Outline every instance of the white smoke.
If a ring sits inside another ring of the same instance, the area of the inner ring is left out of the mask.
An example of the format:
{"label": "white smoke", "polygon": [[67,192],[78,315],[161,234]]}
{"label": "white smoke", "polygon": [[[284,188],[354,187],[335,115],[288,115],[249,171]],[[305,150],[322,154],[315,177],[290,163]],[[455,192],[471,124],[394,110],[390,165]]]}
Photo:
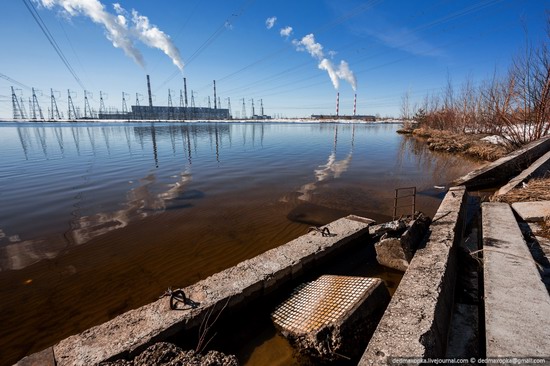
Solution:
{"label": "white smoke", "polygon": [[159,49],[171,58],[173,63],[182,71],[184,65],[178,50],[167,35],[155,26],[149,23],[149,19],[145,16],[139,15],[138,11],[132,10],[131,25],[128,20],[129,18],[128,12],[118,3],[112,4],[117,15],[112,14],[105,10],[105,6],[98,0],[38,0],[46,8],[51,9],[56,5],[62,8],[65,15],[72,17],[79,15],[84,15],[88,17],[95,23],[103,25],[106,32],[106,36],[112,43],[114,47],[120,48],[139,65],[144,67],[144,60],[142,54],[134,45],[134,40],[136,39],[151,47]]}
{"label": "white smoke", "polygon": [[287,38],[292,34],[293,30],[293,28],[289,26],[282,28],[281,27],[280,34],[282,37],[287,37]]}
{"label": "white smoke", "polygon": [[277,20],[277,17],[273,16],[274,17],[267,18],[265,23],[267,28],[268,29],[272,29],[275,24]]}
{"label": "white smoke", "polygon": [[299,41],[294,39],[292,42],[298,51],[307,51],[311,56],[320,60],[324,57],[323,48],[321,44],[316,42],[313,34],[309,34],[305,36]]}
{"label": "white smoke", "polygon": [[339,78],[338,73],[335,69],[334,66],[331,61],[325,58],[320,61],[319,66],[318,64],[319,69],[327,71],[328,74],[335,89],[338,90],[339,88]]}
{"label": "white smoke", "polygon": [[343,60],[341,60],[340,65],[337,71],[337,77],[341,79],[347,81],[352,87],[355,92],[357,88],[357,82],[356,78],[354,74],[349,68],[349,66],[347,62]]}
{"label": "white smoke", "polygon": [[149,23],[149,19],[145,16],[140,15],[136,10],[132,10],[132,21],[134,24],[138,36],[141,41],[150,47],[157,48],[163,51],[167,56],[171,58],[173,63],[182,71],[184,66],[179,51],[172,42],[169,36],[155,26]]}
{"label": "white smoke", "polygon": [[[346,61],[342,60],[337,68],[329,59],[325,58],[323,47],[320,43],[316,42],[313,34],[308,34],[300,40],[293,40],[292,42],[298,51],[306,51],[313,57],[319,60],[318,68],[327,72],[335,89],[339,90],[339,80],[345,80],[351,85],[354,91],[356,91],[357,81],[354,73],[350,70],[349,65]],[[337,52],[329,51],[328,53],[330,57],[334,57]]]}

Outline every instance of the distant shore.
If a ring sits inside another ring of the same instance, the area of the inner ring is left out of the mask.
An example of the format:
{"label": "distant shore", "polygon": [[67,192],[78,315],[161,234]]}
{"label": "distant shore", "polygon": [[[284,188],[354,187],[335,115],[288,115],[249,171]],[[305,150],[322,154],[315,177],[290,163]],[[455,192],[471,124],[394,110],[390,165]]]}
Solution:
{"label": "distant shore", "polygon": [[90,119],[68,120],[41,120],[1,119],[0,122],[15,123],[156,123],[238,123],[350,123],[376,124],[393,123],[402,123],[402,120],[396,119],[384,119],[373,121],[367,121],[360,119],[341,119],[337,118],[331,119],[292,118],[282,118],[280,119],[237,119],[215,120],[160,120],[156,119],[150,120],[107,119]]}

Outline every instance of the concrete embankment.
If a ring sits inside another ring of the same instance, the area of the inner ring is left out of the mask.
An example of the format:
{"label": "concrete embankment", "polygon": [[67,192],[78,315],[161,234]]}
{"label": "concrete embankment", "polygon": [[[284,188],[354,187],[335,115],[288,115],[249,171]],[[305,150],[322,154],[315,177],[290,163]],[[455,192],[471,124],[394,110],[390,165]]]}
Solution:
{"label": "concrete embankment", "polygon": [[58,366],[95,365],[103,361],[124,357],[131,357],[137,354],[153,343],[163,340],[179,332],[199,326],[201,322],[212,310],[219,311],[223,308],[230,309],[274,291],[290,279],[295,278],[324,261],[330,255],[344,248],[358,239],[368,235],[368,227],[372,220],[355,216],[348,216],[326,225],[330,234],[325,236],[315,231],[302,236],[280,247],[273,249],[205,279],[183,290],[191,300],[200,304],[196,309],[189,306],[179,310],[170,310],[168,298],[164,298],[142,307],[123,314],[107,322],[65,339],[50,348],[21,360],[18,365],[27,365],[38,364],[43,365],[54,364]]}
{"label": "concrete embankment", "polygon": [[470,189],[479,189],[489,187],[495,187],[504,184],[513,176],[520,173],[532,163],[550,150],[550,136],[534,141],[517,150],[458,179],[453,183],[456,185],[463,185]]}
{"label": "concrete embankment", "polygon": [[396,357],[414,357],[419,358],[436,357],[444,355],[452,306],[456,272],[455,253],[452,249],[462,237],[464,206],[466,192],[464,187],[454,187],[449,190],[432,221],[429,237],[425,246],[417,251],[406,272],[358,365],[377,365],[391,363],[390,359]]}
{"label": "concrete embankment", "polygon": [[550,353],[550,297],[542,281],[538,270],[516,221],[512,210],[507,203],[482,203],[482,230],[484,258],[484,277],[486,348],[486,356],[490,358],[501,357],[548,357]]}

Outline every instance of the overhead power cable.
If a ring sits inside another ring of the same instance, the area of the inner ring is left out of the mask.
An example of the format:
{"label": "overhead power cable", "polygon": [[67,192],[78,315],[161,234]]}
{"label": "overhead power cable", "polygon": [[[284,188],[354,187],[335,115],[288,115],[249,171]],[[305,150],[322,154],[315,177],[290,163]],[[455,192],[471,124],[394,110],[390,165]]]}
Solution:
{"label": "overhead power cable", "polygon": [[[205,50],[218,38],[223,34],[223,33],[231,24],[232,19],[240,17],[248,7],[250,7],[255,0],[245,0],[237,13],[232,13],[198,48],[189,58],[185,60],[185,65],[189,65],[193,61]],[[179,75],[181,71],[176,70],[162,83],[154,90],[157,91],[169,82],[175,77]]]}
{"label": "overhead power cable", "polygon": [[86,88],[77,75],[75,71],[68,60],[63,53],[61,49],[53,36],[40,16],[31,0],[22,0],[25,5],[35,21],[38,25],[47,39],[58,55],[66,67],[82,89],[86,89]]}
{"label": "overhead power cable", "polygon": [[8,76],[1,73],[0,74],[0,78],[2,78],[14,84],[15,84],[20,87],[29,90],[31,90],[31,87],[29,87],[13,79]]}

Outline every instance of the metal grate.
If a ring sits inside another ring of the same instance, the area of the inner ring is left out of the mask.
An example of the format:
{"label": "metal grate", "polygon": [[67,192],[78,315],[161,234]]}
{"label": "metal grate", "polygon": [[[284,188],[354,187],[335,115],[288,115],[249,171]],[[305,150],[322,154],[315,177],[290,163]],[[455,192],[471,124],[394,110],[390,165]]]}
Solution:
{"label": "metal grate", "polygon": [[303,334],[319,330],[346,317],[350,312],[372,292],[376,286],[377,280],[372,278],[328,275],[324,275],[315,281],[302,284],[295,289],[289,299],[280,304],[271,315],[275,324],[284,330],[297,334]]}

